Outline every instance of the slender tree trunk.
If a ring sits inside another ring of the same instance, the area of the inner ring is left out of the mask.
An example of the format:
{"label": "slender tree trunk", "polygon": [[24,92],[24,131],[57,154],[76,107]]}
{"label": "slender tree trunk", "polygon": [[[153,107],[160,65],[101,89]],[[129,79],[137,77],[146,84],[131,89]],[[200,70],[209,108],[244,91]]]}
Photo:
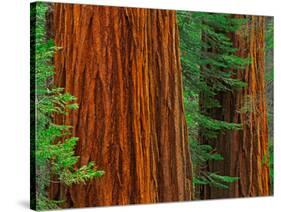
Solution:
{"label": "slender tree trunk", "polygon": [[[264,17],[252,16],[246,16],[249,21],[241,30],[233,34],[232,38],[235,46],[238,49],[237,54],[242,57],[247,58],[251,58],[251,63],[243,70],[239,70],[235,77],[247,83],[247,87],[227,93],[222,93],[216,97],[220,102],[222,106],[220,109],[216,109],[212,111],[212,116],[217,119],[229,122],[239,123],[243,126],[241,130],[226,132],[220,134],[217,140],[213,141],[203,141],[210,144],[224,157],[224,161],[217,161],[209,162],[207,166],[207,171],[216,172],[222,175],[235,176],[240,177],[238,181],[230,184],[229,189],[220,189],[208,186],[204,186],[201,194],[203,199],[260,196],[269,195],[269,185],[268,150],[268,140],[267,117],[265,93],[264,65],[265,61],[264,40]],[[238,18],[245,18],[245,16],[235,16]]]}
{"label": "slender tree trunk", "polygon": [[65,207],[76,207],[129,204],[134,203],[146,203],[187,200],[191,199],[192,189],[191,181],[192,171],[187,139],[187,130],[183,108],[181,71],[177,28],[175,11],[125,8],[64,4],[55,4],[53,8],[53,26],[55,45],[63,48],[55,54],[55,83],[78,98],[79,109],[72,112],[64,119],[57,117],[56,122],[73,126],[73,135],[80,138],[75,152],[80,156],[79,165],[84,165],[91,161],[95,161],[99,169],[105,170],[105,175],[86,184],[81,184],[66,188],[62,185],[52,185],[50,189],[50,197],[55,198],[67,198]]}

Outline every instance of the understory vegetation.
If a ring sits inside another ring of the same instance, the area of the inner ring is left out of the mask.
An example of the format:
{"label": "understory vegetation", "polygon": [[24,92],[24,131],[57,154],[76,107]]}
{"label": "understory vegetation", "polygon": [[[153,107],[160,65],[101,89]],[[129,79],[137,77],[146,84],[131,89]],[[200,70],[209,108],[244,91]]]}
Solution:
{"label": "understory vegetation", "polygon": [[[239,177],[233,176],[223,176],[219,173],[210,172],[205,168],[207,163],[212,160],[217,161],[224,160],[223,156],[216,151],[211,145],[205,144],[202,140],[216,142],[217,136],[226,131],[236,131],[242,129],[240,124],[222,121],[213,116],[210,111],[221,107],[217,97],[223,92],[229,92],[247,87],[247,83],[235,78],[237,69],[243,70],[246,65],[251,63],[251,58],[243,58],[236,55],[237,48],[235,48],[231,39],[230,35],[238,30],[250,20],[243,18],[238,19],[228,14],[220,14],[197,12],[190,12],[178,11],[177,15],[180,34],[181,63],[182,67],[185,111],[189,130],[189,139],[193,168],[193,182],[195,190],[195,198],[200,198],[199,191],[201,185],[207,185],[223,189],[227,189],[229,184],[239,180]],[[273,47],[273,28],[272,19],[268,20],[266,38],[267,52],[271,52]],[[272,93],[273,73],[272,66],[266,71],[267,81],[268,93]],[[273,176],[273,148],[271,143],[269,149],[270,157],[269,164],[272,178]],[[245,99],[245,104],[239,109],[241,113],[249,110],[251,103],[247,104]],[[268,66],[272,65],[272,54],[268,53]],[[268,109],[268,116],[272,117],[272,107],[269,102]],[[269,126],[273,125],[272,121]],[[272,136],[268,139],[272,140]]]}
{"label": "understory vegetation", "polygon": [[58,201],[52,200],[48,198],[47,190],[51,183],[62,183],[68,186],[78,183],[83,183],[96,177],[102,176],[104,172],[96,169],[94,162],[91,162],[84,166],[80,167],[74,167],[80,157],[75,155],[75,147],[80,138],[71,136],[71,126],[59,125],[52,122],[55,115],[59,115],[63,116],[68,114],[70,110],[77,110],[79,105],[75,102],[76,98],[69,93],[65,92],[63,88],[56,87],[52,84],[54,75],[54,68],[52,64],[52,59],[56,50],[60,47],[55,47],[53,40],[46,37],[45,15],[48,8],[47,4],[41,3],[31,8],[31,15],[36,23],[35,31],[30,34],[35,36],[30,38],[35,42],[35,82],[36,90],[35,88],[36,126],[35,148],[34,157],[35,155],[36,184],[36,198],[35,202],[37,210],[42,210],[59,208],[59,205],[63,203],[63,199]]}

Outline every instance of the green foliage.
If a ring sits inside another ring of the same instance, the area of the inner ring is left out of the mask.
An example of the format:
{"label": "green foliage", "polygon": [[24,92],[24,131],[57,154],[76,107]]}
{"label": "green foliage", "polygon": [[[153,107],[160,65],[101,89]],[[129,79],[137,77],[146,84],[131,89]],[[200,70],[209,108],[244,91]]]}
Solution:
{"label": "green foliage", "polygon": [[266,20],[266,32],[265,36],[266,56],[266,62],[265,60],[266,68],[265,73],[266,89],[266,93],[267,99],[266,97],[267,105],[267,112],[268,130],[269,134],[268,138],[269,142],[268,153],[269,156],[267,161],[270,169],[270,178],[271,192],[273,195],[274,181],[273,182],[274,175],[274,171],[273,160],[274,150],[273,139],[274,141],[273,134],[273,126],[274,110],[273,105],[274,107],[273,96],[273,87],[274,73],[273,60],[274,32],[274,22],[273,17],[267,17]]}
{"label": "green foliage", "polygon": [[61,209],[57,206],[63,202],[64,201],[57,201],[48,199],[46,196],[39,194],[38,194],[36,198],[37,202],[36,201],[37,207],[36,205],[38,211],[39,210],[48,210]]}
{"label": "green foliage", "polygon": [[205,185],[207,184],[218,188],[225,189],[229,188],[228,184],[236,181],[240,178],[236,177],[225,176],[219,175],[215,173],[208,172],[203,175],[199,176],[193,178],[193,183],[197,185]]}
{"label": "green foliage", "polygon": [[227,188],[227,184],[239,179],[235,177],[221,176],[217,173],[207,172],[204,168],[209,160],[223,160],[223,157],[219,154],[209,145],[200,144],[202,138],[215,142],[217,135],[229,130],[237,130],[241,129],[241,124],[229,123],[212,117],[208,111],[222,107],[216,97],[222,92],[230,92],[235,89],[240,89],[246,86],[245,82],[235,79],[237,73],[236,70],[243,70],[246,64],[250,63],[249,58],[242,58],[235,55],[236,50],[233,46],[229,34],[239,29],[242,24],[245,23],[245,19],[236,19],[226,14],[215,14],[196,12],[177,12],[180,35],[181,63],[183,71],[184,102],[186,117],[189,128],[189,140],[194,171],[194,177],[193,182],[195,185],[206,184],[221,188]]}
{"label": "green foliage", "polygon": [[274,22],[272,17],[269,17],[266,26],[266,41],[265,45],[267,50],[272,50],[274,46]]}
{"label": "green foliage", "polygon": [[104,173],[104,171],[96,171],[94,167],[95,167],[94,163],[92,162],[91,162],[75,171],[74,170],[70,171],[66,169],[65,169],[61,172],[60,179],[62,181],[67,185],[70,185],[74,183],[84,183],[88,180],[90,180],[96,177],[99,177],[103,175]]}
{"label": "green foliage", "polygon": [[237,30],[244,21],[239,19],[235,19],[226,14],[213,14],[197,12],[178,12],[178,18],[180,34],[180,47],[182,51],[181,61],[184,75],[184,86],[192,89],[192,91],[203,92],[205,100],[214,101],[213,97],[220,91],[230,90],[234,88],[240,88],[246,85],[245,83],[233,78],[235,75],[234,69],[242,69],[245,65],[249,63],[249,59],[245,58],[241,58],[235,55],[236,50],[227,34],[228,33]]}
{"label": "green foliage", "polygon": [[55,52],[58,48],[54,46],[54,42],[46,38],[45,31],[45,14],[48,8],[47,4],[43,3],[37,3],[33,9],[32,14],[36,16],[35,43],[35,72],[36,88],[35,92],[36,118],[36,138],[35,143],[36,149],[35,153],[36,163],[36,207],[38,210],[55,209],[63,201],[55,201],[47,198],[46,190],[51,182],[51,178],[57,179],[57,183],[63,183],[68,186],[74,183],[83,183],[96,177],[102,176],[105,172],[96,170],[95,164],[92,162],[80,167],[76,165],[79,159],[75,154],[75,147],[79,139],[71,136],[71,126],[53,124],[52,119],[53,115],[56,114],[63,116],[67,114],[70,110],[74,110],[78,108],[75,97],[68,93],[64,92],[64,88],[58,88],[53,85],[54,67],[50,64]]}
{"label": "green foliage", "polygon": [[210,160],[223,160],[223,157],[219,154],[214,151],[213,150],[212,146],[204,144],[199,144],[197,141],[190,139],[190,148],[192,149],[192,153],[191,158],[192,156],[192,162],[198,166],[205,166],[206,162]]}

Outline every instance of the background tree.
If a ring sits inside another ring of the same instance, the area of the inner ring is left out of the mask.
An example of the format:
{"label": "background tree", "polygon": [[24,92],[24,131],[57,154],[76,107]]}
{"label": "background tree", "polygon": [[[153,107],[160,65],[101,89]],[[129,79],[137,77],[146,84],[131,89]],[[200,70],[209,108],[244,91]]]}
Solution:
{"label": "background tree", "polygon": [[72,134],[80,138],[82,142],[77,143],[76,153],[80,158],[77,165],[84,165],[93,160],[107,173],[101,178],[85,185],[74,185],[69,189],[54,183],[50,191],[52,198],[56,199],[62,197],[68,200],[64,207],[83,207],[87,206],[158,202],[187,200],[191,199],[192,189],[191,183],[192,171],[187,138],[187,130],[184,113],[183,105],[182,84],[176,15],[175,11],[107,7],[64,4],[55,4],[53,8],[53,27],[55,44],[61,48],[55,55],[55,84],[76,96],[80,107],[65,117],[55,116],[56,124],[72,125]]}
{"label": "background tree", "polygon": [[220,102],[216,97],[221,92],[230,91],[234,89],[244,87],[245,83],[238,79],[233,77],[236,69],[244,67],[249,61],[234,54],[236,50],[228,34],[239,29],[244,20],[240,19],[235,19],[227,14],[219,14],[196,12],[178,12],[179,27],[180,29],[181,49],[182,53],[181,58],[183,70],[183,77],[185,106],[185,110],[189,128],[189,138],[194,172],[193,182],[196,189],[196,193],[195,198],[200,198],[200,185],[207,185],[224,189],[228,189],[228,184],[238,179],[234,176],[225,176],[218,172],[213,172],[205,168],[206,164],[209,160],[214,161],[223,161],[223,156],[217,152],[213,145],[216,140],[219,133],[231,130],[238,130],[242,125],[227,121],[213,115],[213,110],[222,109]]}
{"label": "background tree", "polygon": [[[241,68],[233,78],[246,82],[247,86],[242,89],[238,89],[227,92],[222,92],[216,97],[222,106],[222,109],[213,110],[213,115],[222,121],[233,122],[241,125],[242,129],[238,131],[230,131],[220,134],[216,142],[211,143],[224,158],[224,160],[215,162],[209,161],[207,169],[212,172],[218,172],[224,175],[235,176],[239,177],[239,180],[230,185],[229,189],[222,189],[206,186],[204,186],[203,195],[204,199],[218,198],[258,196],[269,195],[269,171],[268,162],[269,158],[268,149],[268,140],[267,117],[265,93],[265,81],[264,77],[265,71],[265,18],[260,16],[237,16],[234,18],[247,20],[241,29],[232,34],[232,38],[234,45],[238,50],[237,55],[244,58],[250,58],[251,61],[243,71]],[[210,143],[206,139],[205,142]]]}

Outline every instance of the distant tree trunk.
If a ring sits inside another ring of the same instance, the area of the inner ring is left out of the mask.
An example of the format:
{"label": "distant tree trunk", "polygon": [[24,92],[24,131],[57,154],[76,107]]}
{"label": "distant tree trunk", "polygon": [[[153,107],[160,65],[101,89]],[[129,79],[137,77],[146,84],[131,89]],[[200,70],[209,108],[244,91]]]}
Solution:
{"label": "distant tree trunk", "polygon": [[201,193],[201,198],[205,199],[260,196],[269,195],[269,185],[268,150],[268,140],[267,117],[265,93],[265,83],[264,74],[265,62],[264,39],[264,17],[254,16],[235,16],[239,18],[247,17],[248,23],[232,36],[234,46],[238,49],[237,54],[245,58],[250,57],[252,62],[243,70],[239,70],[236,78],[241,80],[249,84],[245,88],[228,92],[222,93],[216,97],[223,107],[212,110],[212,116],[217,119],[229,122],[239,123],[243,126],[241,130],[225,132],[221,133],[216,141],[203,141],[213,146],[224,158],[224,161],[210,161],[207,165],[207,170],[211,172],[215,172],[221,175],[236,176],[240,178],[238,181],[229,185],[229,189],[221,189],[208,186],[203,186]]}
{"label": "distant tree trunk", "polygon": [[50,189],[50,196],[55,199],[60,198],[68,199],[63,207],[77,207],[145,203],[190,200],[192,192],[192,171],[187,139],[187,128],[183,109],[182,84],[177,25],[175,11],[125,8],[64,4],[55,4],[53,8],[53,26],[55,45],[62,48],[55,56],[55,83],[78,98],[79,109],[70,113],[64,120],[57,116],[56,121],[73,127],[73,135],[80,138],[77,145],[76,153],[80,156],[79,165],[84,165],[91,161],[95,161],[99,169],[105,170],[105,175],[86,184],[81,184],[66,188],[62,185],[52,185]]}

